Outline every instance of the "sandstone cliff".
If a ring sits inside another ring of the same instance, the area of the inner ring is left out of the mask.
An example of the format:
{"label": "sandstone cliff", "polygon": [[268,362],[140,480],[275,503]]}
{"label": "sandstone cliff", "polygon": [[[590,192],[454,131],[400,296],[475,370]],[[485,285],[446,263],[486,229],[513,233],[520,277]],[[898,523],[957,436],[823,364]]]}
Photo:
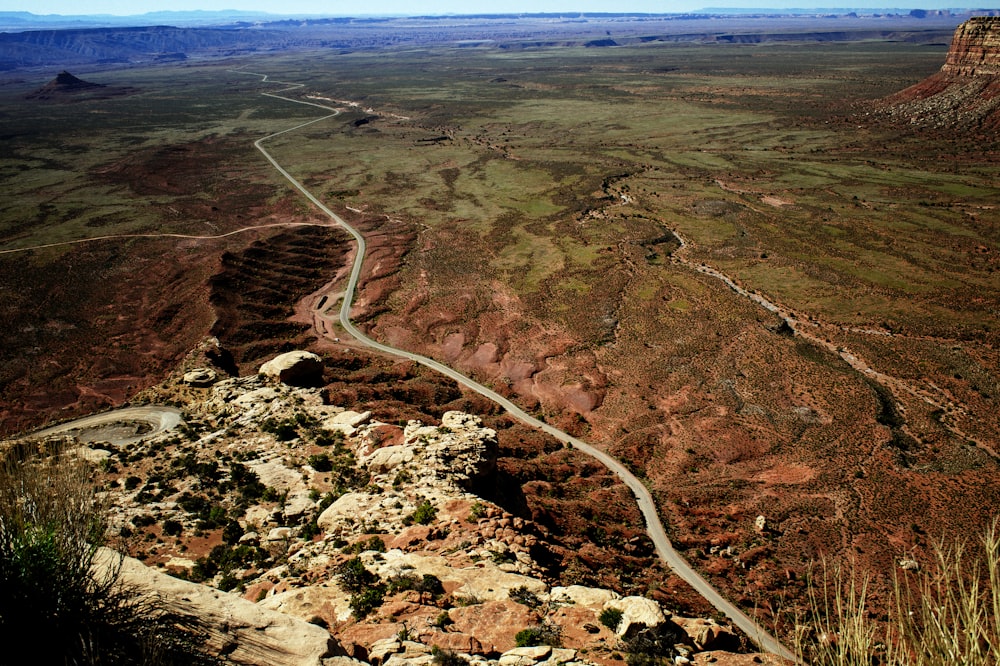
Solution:
{"label": "sandstone cliff", "polygon": [[944,64],[938,73],[884,100],[882,110],[891,117],[918,126],[947,129],[994,129],[1000,126],[1000,17],[974,17],[957,28]]}

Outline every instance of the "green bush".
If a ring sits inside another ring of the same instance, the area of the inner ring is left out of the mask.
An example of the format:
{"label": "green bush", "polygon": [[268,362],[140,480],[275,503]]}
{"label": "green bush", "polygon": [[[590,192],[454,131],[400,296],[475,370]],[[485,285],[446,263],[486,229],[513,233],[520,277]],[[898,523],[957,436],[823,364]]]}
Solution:
{"label": "green bush", "polygon": [[120,582],[120,560],[95,568],[99,548],[105,543],[106,507],[97,497],[89,480],[89,469],[80,460],[59,455],[41,459],[14,448],[0,464],[0,640],[6,646],[29,645],[32,664],[201,664],[209,661],[197,648],[202,630],[194,619],[167,614],[138,592]]}
{"label": "green bush", "polygon": [[469,663],[467,659],[451,650],[439,648],[438,646],[433,646],[431,652],[433,666],[468,666]]}
{"label": "green bush", "polygon": [[383,586],[374,586],[362,590],[351,597],[349,604],[353,614],[358,619],[362,619],[381,606],[383,602],[385,591]]}
{"label": "green bush", "polygon": [[612,631],[617,631],[623,617],[623,613],[619,608],[610,607],[603,610],[602,611],[599,616],[599,622]]}
{"label": "green bush", "polygon": [[546,645],[557,647],[561,645],[560,629],[557,625],[548,624],[544,624],[526,628],[518,632],[515,636],[516,647],[530,647],[542,645]]}
{"label": "green bush", "polygon": [[429,500],[423,500],[418,506],[415,511],[404,519],[404,524],[409,525],[415,523],[423,525],[429,524],[435,520],[437,513],[437,509],[431,504]]}
{"label": "green bush", "polygon": [[330,472],[333,468],[333,464],[330,458],[327,454],[317,454],[309,456],[307,463],[311,467],[317,472]]}
{"label": "green bush", "polygon": [[355,557],[346,561],[337,567],[335,575],[339,581],[340,585],[344,590],[353,594],[357,594],[370,587],[377,585],[380,582],[377,576],[365,568],[359,557]]}

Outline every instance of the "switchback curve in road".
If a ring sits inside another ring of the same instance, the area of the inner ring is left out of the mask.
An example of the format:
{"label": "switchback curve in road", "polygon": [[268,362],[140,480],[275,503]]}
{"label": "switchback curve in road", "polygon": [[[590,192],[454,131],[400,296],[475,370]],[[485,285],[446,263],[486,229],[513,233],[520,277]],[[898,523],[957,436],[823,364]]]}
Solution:
{"label": "switchback curve in road", "polygon": [[[358,231],[325,205],[281,166],[262,144],[270,139],[338,115],[339,111],[332,107],[271,93],[261,93],[270,97],[321,108],[331,112],[327,115],[263,137],[253,144],[288,182],[335,223],[347,231],[357,242],[358,247],[339,313],[339,320],[343,328],[359,342],[373,349],[422,364],[452,379],[461,385],[499,404],[513,417],[532,427],[536,428],[596,459],[619,477],[633,493],[646,524],[648,534],[654,544],[658,556],[681,578],[689,584],[718,610],[724,614],[762,649],[794,662],[796,658],[784,645],[733,604],[727,600],[699,574],[674,550],[656,511],[654,500],[646,486],[620,462],[603,451],[530,415],[508,399],[451,368],[434,360],[418,354],[383,344],[370,338],[351,323],[350,312],[366,252],[365,238]],[[270,82],[267,75],[237,70],[233,70],[238,73],[260,76],[263,82]],[[301,88],[302,84],[275,82],[290,86],[278,92]]]}
{"label": "switchback curve in road", "polygon": [[[30,434],[29,438],[42,438],[55,435],[76,433],[81,442],[100,441],[110,441],[117,445],[127,444],[177,427],[182,421],[181,410],[171,407],[150,405],[124,408],[85,417],[40,430]],[[144,423],[151,429],[130,435],[119,433],[101,432],[118,424],[126,425],[135,423]]]}

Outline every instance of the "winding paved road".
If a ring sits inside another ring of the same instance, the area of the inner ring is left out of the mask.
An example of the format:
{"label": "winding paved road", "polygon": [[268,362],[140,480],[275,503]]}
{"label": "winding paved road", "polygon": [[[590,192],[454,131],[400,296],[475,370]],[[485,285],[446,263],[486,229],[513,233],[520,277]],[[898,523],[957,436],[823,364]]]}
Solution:
{"label": "winding paved road", "polygon": [[[121,409],[85,417],[33,432],[30,437],[37,438],[67,433],[76,431],[78,440],[82,442],[110,441],[117,445],[127,444],[175,428],[182,422],[181,411],[173,407],[159,406],[142,406]],[[122,429],[116,429],[115,425],[126,427],[137,422],[149,425],[150,431],[129,433]]]}
{"label": "winding paved road", "polygon": [[[435,370],[500,405],[513,417],[593,457],[617,475],[632,491],[646,523],[648,533],[660,558],[680,577],[688,583],[717,609],[728,617],[762,649],[795,662],[795,656],[775,638],[733,604],[728,601],[685,561],[673,548],[656,511],[654,501],[648,489],[620,462],[606,453],[528,414],[512,402],[491,389],[432,359],[380,343],[368,337],[350,321],[350,312],[366,252],[365,239],[356,229],[327,207],[281,166],[262,144],[270,139],[338,115],[339,111],[335,108],[280,95],[276,93],[261,93],[267,96],[299,104],[311,105],[331,112],[327,115],[266,136],[253,144],[277,170],[301,193],[334,222],[348,232],[357,242],[358,248],[340,309],[339,320],[344,329],[361,343],[384,353],[414,361]],[[300,88],[302,84],[274,81],[288,86],[277,93]],[[260,76],[263,82],[270,82],[267,75],[235,70],[238,73]]]}

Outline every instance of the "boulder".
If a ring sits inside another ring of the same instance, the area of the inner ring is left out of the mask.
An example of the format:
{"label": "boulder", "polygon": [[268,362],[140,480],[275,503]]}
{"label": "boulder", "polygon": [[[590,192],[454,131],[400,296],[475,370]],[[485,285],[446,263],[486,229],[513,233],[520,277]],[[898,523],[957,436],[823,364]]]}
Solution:
{"label": "boulder", "polygon": [[623,614],[616,632],[619,637],[630,637],[646,628],[658,627],[666,622],[666,618],[660,606],[656,601],[642,597],[631,596],[609,601],[605,604],[604,608],[618,608]]}
{"label": "boulder", "polygon": [[696,618],[687,618],[676,616],[670,618],[684,630],[692,644],[701,651],[709,651],[720,650],[733,651],[739,647],[740,641],[732,629],[720,625],[710,619]]}
{"label": "boulder", "polygon": [[449,631],[454,631],[477,637],[486,653],[507,651],[515,648],[515,637],[518,632],[527,627],[537,625],[540,619],[536,612],[525,606],[510,600],[504,601],[490,601],[479,604],[454,608],[449,613],[452,623],[449,627]]}
{"label": "boulder", "polygon": [[323,364],[321,357],[311,352],[298,350],[282,354],[263,364],[258,371],[260,375],[276,379],[287,385],[296,386],[315,386],[322,380]]}
{"label": "boulder", "polygon": [[123,583],[153,597],[158,608],[199,619],[208,631],[205,643],[211,652],[230,663],[251,666],[323,666],[325,658],[344,654],[341,646],[325,629],[293,617],[265,609],[236,595],[173,577],[147,567],[137,560],[122,556],[109,549],[100,549],[94,565],[102,574],[120,563],[120,576]]}
{"label": "boulder", "polygon": [[182,378],[183,382],[193,387],[202,388],[209,387],[217,381],[218,376],[216,372],[210,368],[196,368],[184,374]]}
{"label": "boulder", "polygon": [[558,603],[563,603],[598,609],[603,609],[609,602],[620,599],[620,595],[610,590],[588,587],[576,585],[565,587],[553,587],[550,596],[551,601]]}
{"label": "boulder", "polygon": [[517,647],[502,654],[499,660],[499,666],[534,666],[534,664],[545,661],[550,657],[553,649],[549,646],[535,646],[531,647]]}
{"label": "boulder", "polygon": [[272,595],[258,603],[261,607],[307,621],[316,616],[322,617],[328,621],[345,622],[351,618],[350,595],[335,584],[329,585],[317,585],[289,590]]}

